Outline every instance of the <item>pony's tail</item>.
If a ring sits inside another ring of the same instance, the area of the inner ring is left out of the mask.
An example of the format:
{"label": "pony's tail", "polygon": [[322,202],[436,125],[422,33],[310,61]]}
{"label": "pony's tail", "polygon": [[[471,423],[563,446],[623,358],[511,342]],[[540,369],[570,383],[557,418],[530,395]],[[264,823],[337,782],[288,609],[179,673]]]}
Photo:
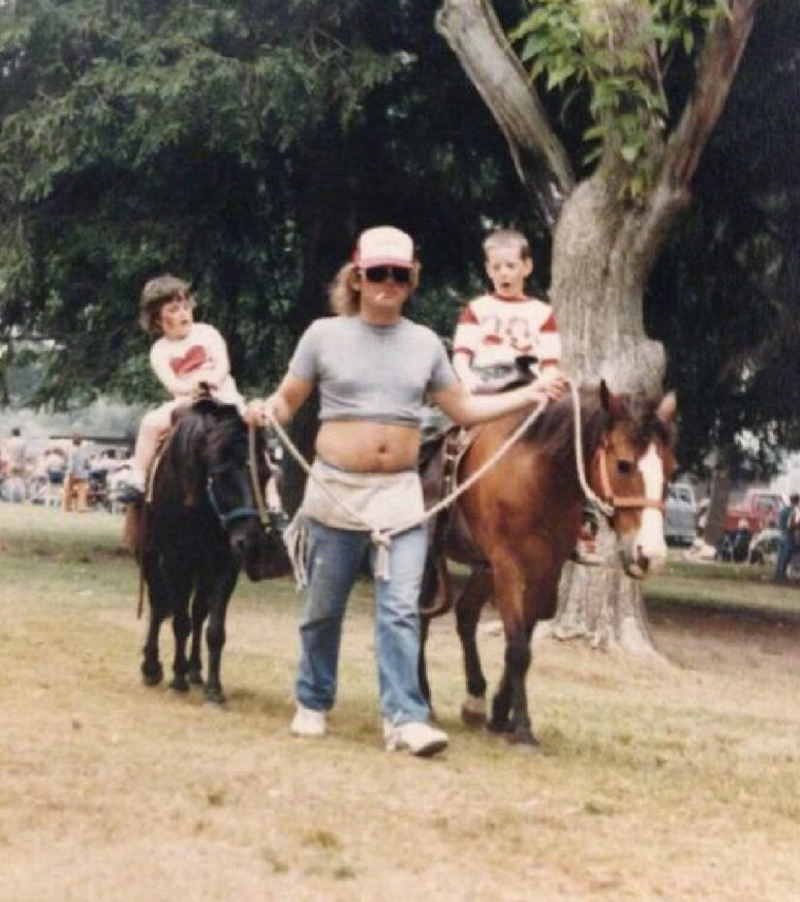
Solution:
{"label": "pony's tail", "polygon": [[128,550],[134,555],[137,561],[141,561],[142,550],[141,546],[142,536],[143,504],[129,504],[127,507],[123,530],[123,541]]}

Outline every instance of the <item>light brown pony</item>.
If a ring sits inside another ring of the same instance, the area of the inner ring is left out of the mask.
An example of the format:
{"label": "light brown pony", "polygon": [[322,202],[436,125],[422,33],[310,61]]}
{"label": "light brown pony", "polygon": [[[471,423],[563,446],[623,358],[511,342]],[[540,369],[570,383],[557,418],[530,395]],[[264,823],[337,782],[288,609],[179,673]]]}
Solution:
{"label": "light brown pony", "polygon": [[[457,626],[463,649],[468,697],[462,708],[462,720],[472,724],[485,721],[485,684],[475,636],[481,609],[492,593],[503,625],[506,644],[504,670],[487,725],[490,731],[507,734],[513,742],[534,744],[524,682],[531,661],[530,640],[537,621],[554,617],[561,571],[578,538],[584,494],[579,480],[575,450],[573,400],[568,396],[546,407],[522,438],[493,467],[456,501],[449,527],[434,550],[440,575],[446,558],[471,565],[471,576],[456,603]],[[676,466],[673,454],[675,399],[670,393],[657,404],[641,398],[612,397],[603,382],[598,390],[581,390],[582,451],[588,485],[605,504],[609,523],[617,537],[620,559],[626,574],[638,580],[659,567],[667,557],[663,534],[663,501],[666,485]],[[484,463],[520,424],[523,416],[515,415],[483,425],[458,465],[457,480],[462,483]],[[444,612],[448,607],[431,608],[432,581],[422,595],[423,635],[419,682],[429,698],[424,649],[430,618]]]}

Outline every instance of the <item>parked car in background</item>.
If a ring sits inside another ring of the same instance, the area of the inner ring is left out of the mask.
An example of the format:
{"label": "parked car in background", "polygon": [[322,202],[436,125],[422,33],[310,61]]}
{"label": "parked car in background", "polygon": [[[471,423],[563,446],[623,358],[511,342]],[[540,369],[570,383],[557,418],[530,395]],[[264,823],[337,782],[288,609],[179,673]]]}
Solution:
{"label": "parked car in background", "polygon": [[669,484],[665,507],[664,532],[665,539],[668,544],[690,546],[694,542],[697,532],[697,507],[692,486],[687,483],[678,483]]}
{"label": "parked car in background", "polygon": [[781,508],[788,503],[788,499],[785,495],[766,489],[750,488],[742,501],[730,503],[725,514],[724,528],[726,533],[735,531],[742,520],[746,520],[752,536],[764,529],[777,526]]}

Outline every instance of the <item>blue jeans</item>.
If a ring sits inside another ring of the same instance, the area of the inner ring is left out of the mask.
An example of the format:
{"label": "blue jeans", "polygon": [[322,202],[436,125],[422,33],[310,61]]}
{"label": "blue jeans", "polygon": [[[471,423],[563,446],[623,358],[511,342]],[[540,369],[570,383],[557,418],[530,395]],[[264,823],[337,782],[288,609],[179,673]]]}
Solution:
{"label": "blue jeans", "polygon": [[[296,698],[301,705],[312,710],[329,711],[336,698],[338,662],[343,619],[347,601],[371,541],[367,532],[331,528],[309,520],[308,583],[305,607],[300,626],[301,653],[296,684]],[[427,547],[427,532],[420,525],[391,539],[389,580],[376,579],[376,643],[380,704],[382,716],[396,723],[427,721],[429,708],[419,688],[418,667],[420,636],[418,601]],[[371,552],[374,564],[374,547]]]}
{"label": "blue jeans", "polygon": [[788,532],[783,530],[775,569],[774,578],[777,580],[785,580],[788,563],[797,549]]}

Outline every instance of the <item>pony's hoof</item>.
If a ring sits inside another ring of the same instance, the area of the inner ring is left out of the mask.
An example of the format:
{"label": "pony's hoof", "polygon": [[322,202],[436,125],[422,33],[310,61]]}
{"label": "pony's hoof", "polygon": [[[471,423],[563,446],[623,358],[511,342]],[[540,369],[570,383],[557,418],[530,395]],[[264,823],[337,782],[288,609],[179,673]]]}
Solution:
{"label": "pony's hoof", "polygon": [[486,724],[487,717],[486,712],[485,700],[480,698],[470,696],[462,703],[461,710],[461,719],[465,726],[472,728],[480,727]]}
{"label": "pony's hoof", "polygon": [[152,687],[160,684],[163,679],[163,668],[159,662],[157,665],[153,666],[142,664],[141,671],[143,684],[148,687]]}
{"label": "pony's hoof", "polygon": [[188,681],[190,685],[197,686],[203,686],[204,682],[201,671],[198,669],[193,669],[188,672]]}
{"label": "pony's hoof", "polygon": [[530,731],[518,733],[511,731],[507,738],[510,745],[515,749],[524,752],[536,752],[540,750],[539,743]]}
{"label": "pony's hoof", "polygon": [[180,693],[187,693],[189,690],[189,684],[185,677],[176,677],[169,683],[169,688],[173,691]]}
{"label": "pony's hoof", "polygon": [[205,700],[208,707],[220,710],[219,709],[225,704],[226,700],[224,693],[220,690],[207,691]]}
{"label": "pony's hoof", "polygon": [[506,735],[511,733],[513,728],[509,720],[499,721],[492,719],[486,723],[486,728],[488,732],[499,735]]}

